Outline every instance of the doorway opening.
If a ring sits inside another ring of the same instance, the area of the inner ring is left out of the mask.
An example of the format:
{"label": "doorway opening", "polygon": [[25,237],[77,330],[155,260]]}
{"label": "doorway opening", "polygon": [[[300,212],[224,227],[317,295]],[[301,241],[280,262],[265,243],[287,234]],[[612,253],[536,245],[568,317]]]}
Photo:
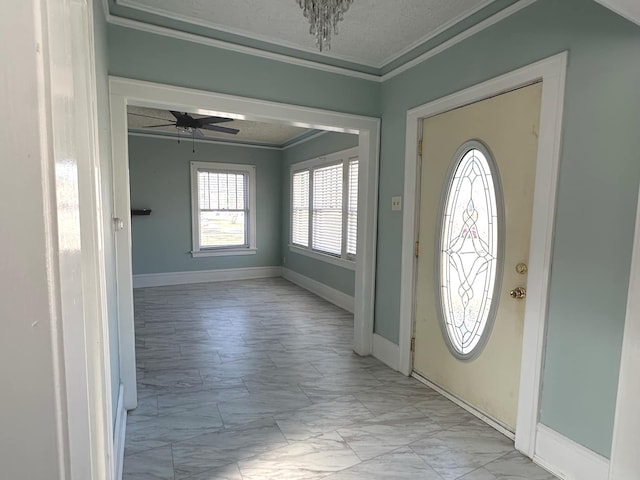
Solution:
{"label": "doorway opening", "polygon": [[212,116],[258,122],[275,123],[303,128],[358,135],[357,153],[359,158],[357,200],[357,257],[355,262],[354,321],[354,335],[353,350],[360,355],[369,355],[372,349],[377,209],[377,196],[380,119],[220,94],[122,78],[110,77],[110,100],[114,171],[114,214],[121,229],[116,232],[117,266],[118,316],[120,348],[120,375],[124,390],[124,407],[131,410],[137,406],[133,304],[133,280],[131,246],[131,208],[128,135],[127,106],[171,111],[179,106],[182,113],[200,116]]}

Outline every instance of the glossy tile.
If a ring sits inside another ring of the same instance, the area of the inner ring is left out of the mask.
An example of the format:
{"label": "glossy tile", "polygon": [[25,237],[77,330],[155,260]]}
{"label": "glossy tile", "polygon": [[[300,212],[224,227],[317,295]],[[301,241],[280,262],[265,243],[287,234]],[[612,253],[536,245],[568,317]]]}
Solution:
{"label": "glossy tile", "polygon": [[411,449],[416,453],[437,472],[441,475],[444,480],[454,480],[479,468],[509,453],[514,451],[513,442],[503,435],[477,420],[461,425],[459,425],[420,440],[411,444]]}
{"label": "glossy tile", "polygon": [[258,456],[252,459],[238,462],[242,476],[244,480],[253,480],[282,479],[293,480],[313,478],[318,478],[329,473],[339,471],[360,463],[360,459],[348,446],[341,436],[334,432],[301,442],[294,443]]}
{"label": "glossy tile", "polygon": [[536,465],[515,451],[514,451],[484,466],[486,470],[494,475],[497,480],[555,480],[554,476]]}
{"label": "glossy tile", "polygon": [[153,449],[132,455],[125,455],[123,470],[123,480],[174,480],[174,473],[171,449],[170,445],[165,447]]}
{"label": "glossy tile", "polygon": [[348,427],[338,429],[337,431],[362,460],[367,460],[392,451],[440,431],[441,427],[435,423],[421,412],[412,407],[408,407],[394,412],[384,414],[358,423]]}
{"label": "glossy tile", "polygon": [[272,418],[268,417],[262,420],[251,423],[238,428],[225,430],[192,438],[186,441],[174,443],[172,447],[176,479],[180,479],[215,468],[221,467],[235,461],[273,450],[288,444]]}
{"label": "glossy tile", "polygon": [[414,379],[392,371],[373,357],[360,357],[352,352],[353,316],[280,278],[249,281],[170,286],[134,290],[138,395],[138,409],[128,413],[124,480],[285,480],[325,478],[331,480],[423,479],[428,480],[546,480],[553,478],[513,450],[512,443],[456,405]]}
{"label": "glossy tile", "polygon": [[442,478],[408,447],[402,447],[389,453],[381,455],[372,459],[323,478],[327,480],[414,480],[418,479],[423,480],[442,480]]}

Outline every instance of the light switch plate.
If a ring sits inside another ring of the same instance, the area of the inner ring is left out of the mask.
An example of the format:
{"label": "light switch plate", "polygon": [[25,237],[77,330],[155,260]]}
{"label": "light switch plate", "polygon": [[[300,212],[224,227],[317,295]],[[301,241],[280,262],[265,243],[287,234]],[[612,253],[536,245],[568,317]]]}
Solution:
{"label": "light switch plate", "polygon": [[392,211],[401,211],[402,209],[402,197],[400,196],[393,196],[391,200],[392,200]]}

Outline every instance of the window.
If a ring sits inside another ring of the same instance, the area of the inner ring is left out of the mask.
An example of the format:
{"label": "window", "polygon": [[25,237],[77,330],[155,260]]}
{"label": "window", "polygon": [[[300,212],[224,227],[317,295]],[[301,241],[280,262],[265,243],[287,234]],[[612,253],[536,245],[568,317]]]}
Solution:
{"label": "window", "polygon": [[497,170],[487,148],[479,142],[471,141],[462,146],[454,158],[443,195],[438,236],[440,247],[436,261],[436,265],[439,281],[437,296],[441,323],[446,342],[454,355],[462,359],[473,359],[480,352],[490,335],[497,308],[502,266],[503,238],[503,213],[501,192]]}
{"label": "window", "polygon": [[193,257],[206,256],[252,254],[256,253],[255,240],[255,166],[246,165],[199,162],[191,162],[191,180],[193,240],[193,248],[192,253]]}
{"label": "window", "polygon": [[291,173],[291,249],[296,252],[311,256],[353,269],[357,246],[358,166],[357,147],[323,157],[293,165]]}

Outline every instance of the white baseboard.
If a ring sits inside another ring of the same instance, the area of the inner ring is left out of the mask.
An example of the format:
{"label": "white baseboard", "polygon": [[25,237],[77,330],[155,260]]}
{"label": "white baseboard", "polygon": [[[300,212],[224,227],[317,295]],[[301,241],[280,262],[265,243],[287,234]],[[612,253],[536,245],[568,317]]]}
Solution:
{"label": "white baseboard", "polygon": [[119,390],[118,401],[116,409],[116,417],[114,433],[114,468],[115,480],[121,480],[123,475],[124,452],[125,448],[126,425],[127,419],[127,412],[124,406],[124,387],[121,383]]}
{"label": "white baseboard", "polygon": [[453,394],[419,374],[413,371],[412,376],[424,384],[436,391],[443,396],[467,411],[492,427],[496,430],[512,440],[515,440],[515,434],[506,426],[497,420],[487,415],[466,402],[454,394]]}
{"label": "white baseboard", "polygon": [[374,333],[373,336],[373,348],[372,355],[379,360],[394,370],[399,370],[399,346],[396,344],[379,335]]}
{"label": "white baseboard", "polygon": [[349,295],[303,275],[286,268],[282,268],[282,277],[299,286],[321,297],[339,307],[352,313],[354,312],[354,297]]}
{"label": "white baseboard", "polygon": [[133,275],[133,288],[139,288],[201,283],[240,280],[245,280],[262,278],[277,277],[281,275],[281,267],[277,266],[268,266],[266,267],[256,267],[225,269],[162,273]]}
{"label": "white baseboard", "polygon": [[534,462],[563,480],[607,480],[609,475],[609,460],[583,446],[578,444],[546,426],[538,423],[536,435]]}

